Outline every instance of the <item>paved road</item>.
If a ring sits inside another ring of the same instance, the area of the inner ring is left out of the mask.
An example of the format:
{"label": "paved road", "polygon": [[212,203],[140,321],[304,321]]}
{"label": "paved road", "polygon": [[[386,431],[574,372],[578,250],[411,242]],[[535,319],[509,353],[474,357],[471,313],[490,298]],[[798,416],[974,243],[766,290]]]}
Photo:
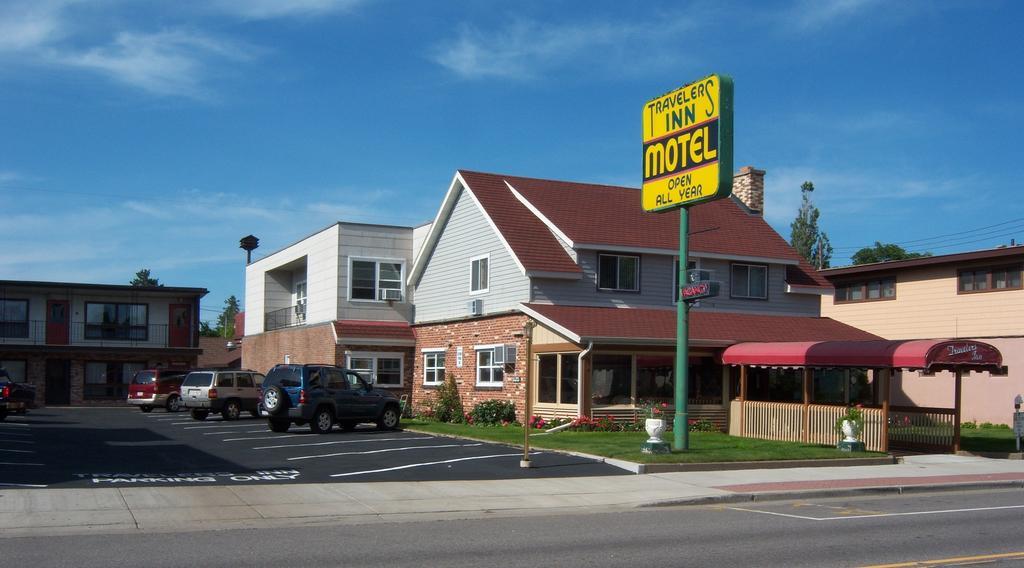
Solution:
{"label": "paved road", "polygon": [[1024,564],[1024,543],[1020,537],[1024,495],[1019,489],[734,505],[661,508],[566,516],[348,524],[327,526],[312,524],[290,528],[9,538],[0,540],[3,552],[1,564],[13,566],[65,566],[77,568],[120,566],[325,566],[422,567],[445,566],[559,567],[632,566],[856,566],[962,558],[929,566],[984,564],[999,568]]}
{"label": "paved road", "polygon": [[222,421],[218,416],[195,422],[187,413],[169,413],[159,410],[146,414],[130,408],[47,408],[0,423],[0,487],[106,487],[280,483],[307,483],[361,481],[417,481],[623,475],[622,470],[588,459],[547,452],[530,454],[536,468],[525,470],[518,467],[523,451],[511,447],[401,431],[381,432],[367,424],[348,434],[338,430],[326,435],[312,434],[308,427],[294,427],[286,434],[270,432],[265,419],[247,417],[235,422]]}

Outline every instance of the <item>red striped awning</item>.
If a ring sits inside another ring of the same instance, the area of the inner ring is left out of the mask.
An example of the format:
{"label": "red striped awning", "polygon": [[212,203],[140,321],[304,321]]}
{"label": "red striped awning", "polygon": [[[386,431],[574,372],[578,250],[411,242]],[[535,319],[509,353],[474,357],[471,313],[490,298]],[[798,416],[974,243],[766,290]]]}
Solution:
{"label": "red striped awning", "polygon": [[987,343],[969,340],[916,340],[898,341],[877,340],[873,341],[773,342],[755,342],[736,344],[725,349],[722,355],[723,363],[733,365],[816,367],[896,368],[919,369],[952,369],[957,367],[976,368],[997,368],[1002,366],[1002,357],[998,349]]}

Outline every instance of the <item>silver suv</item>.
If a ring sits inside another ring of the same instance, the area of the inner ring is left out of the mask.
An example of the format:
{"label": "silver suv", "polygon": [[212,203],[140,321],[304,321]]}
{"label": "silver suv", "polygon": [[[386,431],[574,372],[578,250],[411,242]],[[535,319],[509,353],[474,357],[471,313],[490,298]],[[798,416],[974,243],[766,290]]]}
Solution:
{"label": "silver suv", "polygon": [[196,420],[205,420],[210,413],[220,413],[224,420],[237,420],[243,411],[248,411],[254,417],[260,417],[260,388],[265,378],[262,374],[246,370],[193,370],[185,377],[181,387],[181,400],[184,407],[190,410],[192,418]]}

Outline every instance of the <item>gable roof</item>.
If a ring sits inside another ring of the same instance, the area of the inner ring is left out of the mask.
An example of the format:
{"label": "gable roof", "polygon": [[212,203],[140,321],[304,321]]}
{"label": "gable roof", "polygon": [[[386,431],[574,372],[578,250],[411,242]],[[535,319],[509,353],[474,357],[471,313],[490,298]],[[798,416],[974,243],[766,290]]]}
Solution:
{"label": "gable roof", "polygon": [[824,277],[829,278],[859,274],[878,273],[911,268],[968,262],[992,260],[998,262],[1011,262],[1014,257],[1024,256],[1024,245],[1015,245],[1015,246],[923,257],[894,261],[888,261],[825,269],[821,272]]}
{"label": "gable roof", "polygon": [[[559,242],[560,237],[569,247],[619,249],[674,255],[678,250],[679,213],[647,213],[641,209],[639,190],[633,188],[532,178],[459,170],[410,275],[410,283],[418,279],[453,207],[460,180],[477,202],[524,273],[533,276],[578,276],[582,271]],[[721,199],[692,207],[690,211],[689,251],[703,256],[770,261],[787,265],[787,283],[806,287],[830,287],[760,215],[750,214],[732,199]]]}
{"label": "gable roof", "polygon": [[[566,306],[530,303],[521,306],[525,313],[575,342],[674,344],[676,337],[676,311],[672,309],[657,309]],[[846,340],[851,341],[876,340],[880,337],[830,318],[752,314],[695,310],[689,313],[689,335],[693,344],[728,345],[741,342]]]}

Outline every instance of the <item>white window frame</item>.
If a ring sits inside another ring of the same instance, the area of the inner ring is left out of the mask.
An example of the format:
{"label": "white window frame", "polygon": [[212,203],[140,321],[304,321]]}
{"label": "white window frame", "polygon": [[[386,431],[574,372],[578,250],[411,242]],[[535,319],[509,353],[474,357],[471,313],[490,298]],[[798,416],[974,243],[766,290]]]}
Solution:
{"label": "white window frame", "polygon": [[[673,257],[672,265],[673,273],[672,279],[673,283],[673,290],[671,294],[672,298],[672,303],[675,304],[679,302],[679,294],[680,284],[678,280],[678,266],[680,259],[677,255],[676,257]],[[686,270],[701,270],[700,258],[688,258],[688,265],[693,262],[693,269],[689,268]]]}
{"label": "white window frame", "polygon": [[[372,367],[370,371],[371,376],[374,385],[383,388],[402,388],[404,385],[404,352],[346,352],[346,368],[358,372],[362,370],[352,369],[352,359],[368,359],[372,360]],[[380,359],[398,359],[400,363],[399,370],[399,384],[386,384],[378,383],[378,371]]]}
{"label": "white window frame", "polygon": [[[488,292],[491,274],[490,253],[476,256],[470,258],[469,279],[470,280],[469,291],[470,295],[483,294]],[[473,280],[473,264],[481,260],[486,260],[487,267],[486,272],[486,286],[478,290],[474,290],[475,283]]]}
{"label": "white window frame", "polygon": [[[292,295],[293,305],[296,306],[296,319],[300,323],[305,322],[308,311],[308,281],[304,279],[295,280],[292,286]],[[299,297],[299,288],[301,284],[303,291],[303,295]],[[303,307],[301,312],[297,307],[301,304]]]}
{"label": "white window frame", "polygon": [[[421,353],[423,364],[423,384],[434,386],[443,384],[445,377],[446,348],[422,348]],[[428,365],[428,356],[435,356],[441,355],[442,359],[440,367],[436,366],[436,359],[433,366]],[[436,378],[433,382],[427,379],[427,372],[433,370]]]}
{"label": "white window frame", "polygon": [[[770,267],[766,264],[756,264],[735,262],[730,264],[729,272],[730,284],[730,297],[740,299],[768,300],[770,277]],[[740,295],[736,294],[734,278],[734,267],[743,266],[748,267],[747,286],[749,295],[750,287],[750,272],[749,268],[760,268],[764,269],[764,296]]]}
{"label": "white window frame", "polygon": [[[475,354],[475,385],[481,387],[499,387],[504,385],[504,364],[494,364],[494,349],[505,345],[503,344],[491,344],[489,345],[477,345],[473,347]],[[489,374],[491,378],[491,381],[483,382],[480,381],[480,353],[488,350],[491,354],[491,365],[482,368],[490,370]],[[502,381],[497,381],[493,380],[494,374],[494,369],[500,369],[502,372]]]}
{"label": "white window frame", "polygon": [[[596,260],[596,269],[595,274],[596,278],[597,290],[604,292],[616,292],[641,293],[641,255],[637,254],[629,254],[605,252],[598,252]],[[601,261],[602,257],[613,257],[618,258],[616,272],[617,279],[615,288],[605,288],[601,286]],[[636,269],[635,276],[636,288],[632,289],[618,287],[621,281],[621,258],[631,258],[636,260]]]}
{"label": "white window frame", "polygon": [[[387,303],[387,301],[379,299],[380,295],[380,267],[381,263],[399,264],[400,268],[400,277],[399,281],[402,298],[401,302],[405,303],[407,298],[405,289],[406,267],[405,259],[387,258],[349,257],[348,264],[348,279],[347,277],[348,299],[351,302],[380,303]],[[364,262],[374,262],[374,299],[356,299],[352,297],[353,269],[353,265],[355,261]]]}

